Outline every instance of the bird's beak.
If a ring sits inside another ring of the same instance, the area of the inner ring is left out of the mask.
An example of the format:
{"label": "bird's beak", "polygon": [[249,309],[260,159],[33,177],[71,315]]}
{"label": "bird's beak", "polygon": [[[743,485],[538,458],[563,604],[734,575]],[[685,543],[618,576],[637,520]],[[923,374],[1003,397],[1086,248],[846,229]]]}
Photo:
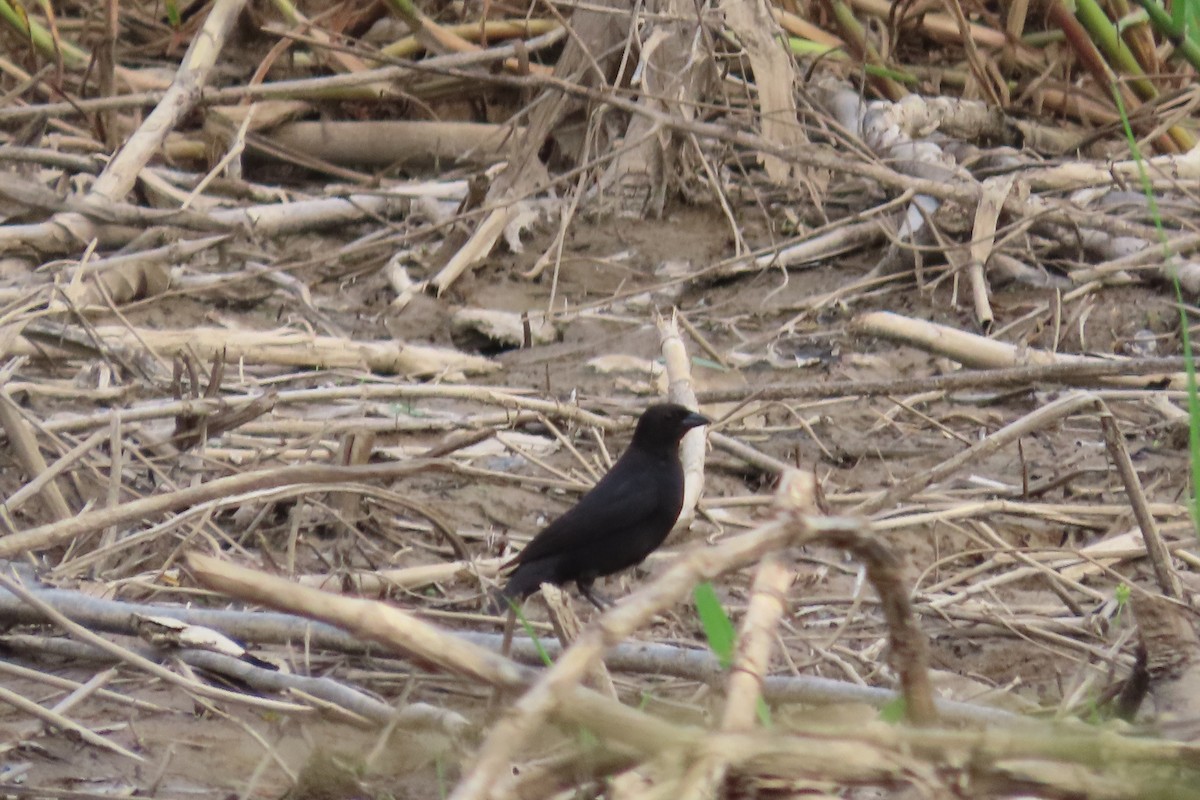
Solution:
{"label": "bird's beak", "polygon": [[692,412],[687,415],[681,422],[681,427],[686,431],[694,428],[711,424],[711,420],[698,413]]}

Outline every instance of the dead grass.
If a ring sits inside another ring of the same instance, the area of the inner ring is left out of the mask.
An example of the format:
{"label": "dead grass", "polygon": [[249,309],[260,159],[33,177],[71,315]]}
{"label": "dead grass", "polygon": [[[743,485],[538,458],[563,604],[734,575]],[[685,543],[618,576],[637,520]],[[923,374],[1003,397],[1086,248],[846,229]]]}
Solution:
{"label": "dead grass", "polygon": [[[1194,67],[1163,59],[1162,38],[1134,23],[1125,39],[1149,79],[1121,84],[1167,239],[1160,243],[1104,83],[1104,59],[1074,16],[1032,14],[1026,4],[720,3],[720,11],[666,0],[643,7],[638,27],[616,6],[501,8],[396,8],[401,30],[388,29],[384,4],[195,4],[174,27],[158,3],[64,4],[35,31],[3,29],[0,68],[0,425],[6,441],[2,512],[0,794],[36,797],[228,795],[247,798],[848,796],[870,790],[927,796],[1196,797],[1199,550],[1188,508],[1187,416],[1178,309],[1164,279],[1176,268],[1186,297],[1194,292]],[[528,603],[529,628],[501,655],[502,619],[481,612],[500,563],[603,472],[627,441],[628,423],[654,397],[700,405],[717,425],[684,443],[688,506],[667,548],[606,588],[622,601],[602,615],[557,596]],[[710,580],[739,633],[733,669],[708,652],[691,592]],[[787,58],[773,24],[793,37]]]}

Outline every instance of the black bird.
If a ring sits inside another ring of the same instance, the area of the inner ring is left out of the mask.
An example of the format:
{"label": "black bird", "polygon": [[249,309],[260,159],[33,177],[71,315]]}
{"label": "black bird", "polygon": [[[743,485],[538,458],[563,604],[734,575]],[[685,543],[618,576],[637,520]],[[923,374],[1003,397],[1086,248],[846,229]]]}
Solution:
{"label": "black bird", "polygon": [[603,608],[591,589],[594,580],[639,564],[662,544],[677,520],[683,504],[684,477],[677,447],[688,430],[710,423],[707,418],[675,403],[650,406],[639,419],[630,446],[603,478],[570,509],[543,529],[505,568],[516,565],[500,595],[501,599],[522,600],[544,583],[559,585],[574,581],[582,594],[598,608]]}

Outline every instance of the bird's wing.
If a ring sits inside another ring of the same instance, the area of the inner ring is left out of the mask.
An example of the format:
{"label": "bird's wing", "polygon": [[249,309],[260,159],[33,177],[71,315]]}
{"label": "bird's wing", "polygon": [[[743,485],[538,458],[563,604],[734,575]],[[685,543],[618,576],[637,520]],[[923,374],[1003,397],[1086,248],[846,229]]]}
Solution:
{"label": "bird's wing", "polygon": [[520,564],[548,557],[563,551],[576,549],[605,536],[620,536],[621,532],[639,524],[656,513],[663,501],[660,496],[662,489],[653,472],[653,466],[627,462],[622,458],[577,504],[552,522],[529,543],[513,561]]}

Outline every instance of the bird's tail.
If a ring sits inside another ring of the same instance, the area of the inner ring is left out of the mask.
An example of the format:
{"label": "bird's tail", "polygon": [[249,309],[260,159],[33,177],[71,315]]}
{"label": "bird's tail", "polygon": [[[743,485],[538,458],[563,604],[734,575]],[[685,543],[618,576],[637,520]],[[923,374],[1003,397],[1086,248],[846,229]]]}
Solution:
{"label": "bird's tail", "polygon": [[489,599],[489,612],[498,614],[508,609],[511,603],[519,603],[536,591],[543,582],[554,582],[547,565],[540,562],[532,562],[518,565],[509,577],[504,586],[494,591]]}
{"label": "bird's tail", "polygon": [[509,610],[513,602],[519,602],[522,598],[510,593],[507,584],[505,587],[493,589],[489,594],[485,609],[487,613],[494,615],[499,615],[504,613]]}

